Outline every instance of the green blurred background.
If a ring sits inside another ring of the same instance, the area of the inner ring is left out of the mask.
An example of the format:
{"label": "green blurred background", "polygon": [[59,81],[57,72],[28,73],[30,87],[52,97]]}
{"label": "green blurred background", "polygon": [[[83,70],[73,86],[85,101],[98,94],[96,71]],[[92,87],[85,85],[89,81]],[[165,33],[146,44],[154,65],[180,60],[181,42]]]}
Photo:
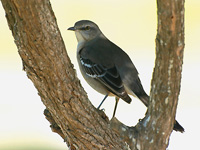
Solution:
{"label": "green blurred background", "polygon": [[[87,0],[83,1],[79,0],[74,1],[64,0],[50,0],[63,38],[66,45],[67,51],[76,69],[82,84],[87,92],[90,99],[95,106],[98,106],[104,96],[99,94],[88,86],[82,78],[79,71],[76,60],[76,50],[77,42],[74,33],[67,31],[67,28],[73,26],[76,21],[84,19],[88,19],[97,23],[102,31],[108,38],[119,46],[128,53],[139,71],[141,80],[148,94],[150,90],[150,84],[154,65],[155,53],[155,42],[157,21],[156,10],[156,1],[142,0],[144,1],[134,0],[112,0],[108,1],[104,0],[99,1],[95,0]],[[22,71],[22,63],[12,36],[7,24],[4,11],[0,3],[0,96],[0,150],[65,150],[66,146],[61,137],[51,131],[48,123],[43,114],[44,107],[36,90],[31,81],[27,78],[26,73]],[[175,132],[172,133],[168,149],[175,150],[197,149],[199,146],[198,142],[200,133],[199,129],[200,123],[198,116],[200,113],[200,91],[199,87],[200,81],[200,53],[199,49],[200,37],[200,0],[191,0],[186,2],[185,7],[186,11],[185,20],[185,48],[181,90],[177,112],[177,119],[184,127],[186,132],[182,134]],[[139,119],[144,117],[146,109],[138,99],[133,98],[133,102],[129,105],[121,100],[117,110],[116,117],[121,121],[128,125],[135,125]],[[111,117],[115,102],[113,98],[108,98],[106,102],[102,105],[109,117]]]}

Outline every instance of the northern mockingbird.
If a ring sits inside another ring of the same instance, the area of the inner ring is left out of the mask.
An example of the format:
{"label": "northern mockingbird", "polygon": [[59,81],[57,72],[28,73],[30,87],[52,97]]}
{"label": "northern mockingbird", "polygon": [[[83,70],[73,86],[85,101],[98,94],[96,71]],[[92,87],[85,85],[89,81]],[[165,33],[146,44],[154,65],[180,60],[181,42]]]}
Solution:
{"label": "northern mockingbird", "polygon": [[[116,96],[116,101],[113,116],[114,118],[119,98],[130,104],[131,98],[130,99],[129,94],[137,97],[143,102],[145,106],[148,106],[149,101],[149,97],[144,90],[138,75],[138,72],[130,58],[122,49],[106,38],[99,28],[94,22],[87,20],[82,20],[75,23],[74,27],[67,28],[67,29],[74,31],[78,42],[77,51],[77,58],[80,70],[84,78],[91,87],[97,91],[106,96],[101,103],[98,108],[99,109],[102,104],[107,97],[108,96]],[[182,132],[184,129],[176,122],[174,126],[174,129]]]}

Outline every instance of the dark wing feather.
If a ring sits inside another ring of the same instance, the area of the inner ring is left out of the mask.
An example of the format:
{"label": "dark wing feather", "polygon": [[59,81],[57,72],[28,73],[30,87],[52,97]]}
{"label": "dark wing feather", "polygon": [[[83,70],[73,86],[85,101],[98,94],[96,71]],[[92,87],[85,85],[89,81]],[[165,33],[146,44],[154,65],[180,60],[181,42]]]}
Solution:
{"label": "dark wing feather", "polygon": [[117,70],[115,66],[111,68],[107,68],[104,66],[100,64],[97,64],[88,59],[82,58],[80,55],[80,61],[83,68],[88,76],[92,78],[96,79],[99,81],[111,92],[124,100],[129,103],[132,101],[126,92],[119,74],[118,74]]}

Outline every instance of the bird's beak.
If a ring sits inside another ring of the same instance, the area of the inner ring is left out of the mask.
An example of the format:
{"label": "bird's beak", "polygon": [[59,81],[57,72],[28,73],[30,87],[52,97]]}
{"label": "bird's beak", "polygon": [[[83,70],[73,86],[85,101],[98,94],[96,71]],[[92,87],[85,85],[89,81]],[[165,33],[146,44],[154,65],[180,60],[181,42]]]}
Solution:
{"label": "bird's beak", "polygon": [[68,27],[68,30],[75,31],[75,28],[74,27],[70,27],[69,29]]}

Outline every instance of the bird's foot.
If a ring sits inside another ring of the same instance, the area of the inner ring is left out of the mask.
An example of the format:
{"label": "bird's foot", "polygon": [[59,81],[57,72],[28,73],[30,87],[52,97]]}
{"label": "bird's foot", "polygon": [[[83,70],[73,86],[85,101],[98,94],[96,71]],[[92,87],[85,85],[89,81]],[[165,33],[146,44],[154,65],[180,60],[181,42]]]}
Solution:
{"label": "bird's foot", "polygon": [[101,110],[97,109],[100,116],[107,122],[109,122],[109,118],[107,117],[105,113],[105,109],[99,109]]}

